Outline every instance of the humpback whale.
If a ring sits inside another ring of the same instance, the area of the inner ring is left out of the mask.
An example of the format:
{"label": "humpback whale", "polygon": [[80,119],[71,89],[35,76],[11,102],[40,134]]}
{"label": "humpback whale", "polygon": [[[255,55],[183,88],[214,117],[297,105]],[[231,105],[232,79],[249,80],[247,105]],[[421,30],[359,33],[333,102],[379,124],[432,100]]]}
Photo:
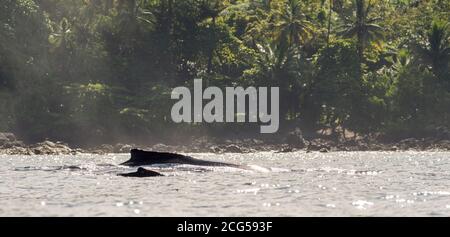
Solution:
{"label": "humpback whale", "polygon": [[148,165],[159,164],[185,164],[203,166],[218,166],[225,167],[244,168],[243,166],[234,164],[196,159],[192,157],[174,153],[163,152],[147,151],[137,149],[133,149],[129,152],[131,153],[131,158],[127,161],[121,164],[122,165],[135,167],[136,166]]}
{"label": "humpback whale", "polygon": [[147,170],[141,167],[140,166],[136,172],[128,173],[118,174],[119,176],[128,177],[150,177],[161,176],[165,176],[157,172],[149,170]]}

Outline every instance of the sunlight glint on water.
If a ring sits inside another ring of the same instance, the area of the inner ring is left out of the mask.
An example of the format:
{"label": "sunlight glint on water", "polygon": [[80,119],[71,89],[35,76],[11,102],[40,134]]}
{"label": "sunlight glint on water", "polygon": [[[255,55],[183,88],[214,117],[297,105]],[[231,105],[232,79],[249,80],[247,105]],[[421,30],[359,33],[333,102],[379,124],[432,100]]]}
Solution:
{"label": "sunlight glint on water", "polygon": [[168,176],[149,178],[132,178],[118,177],[117,173],[134,171],[135,169],[115,165],[127,159],[128,155],[122,154],[101,156],[95,155],[63,156],[0,156],[0,216],[450,216],[450,152],[391,152],[277,153],[265,152],[248,154],[191,154],[197,158],[247,164],[252,165],[254,171],[245,171],[233,168],[205,168],[186,165],[150,167]]}

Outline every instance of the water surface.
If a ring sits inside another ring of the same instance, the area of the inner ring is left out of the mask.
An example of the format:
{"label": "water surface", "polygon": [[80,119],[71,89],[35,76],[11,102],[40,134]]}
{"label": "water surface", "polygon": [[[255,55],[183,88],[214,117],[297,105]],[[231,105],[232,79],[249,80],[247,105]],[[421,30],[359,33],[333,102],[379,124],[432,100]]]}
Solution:
{"label": "water surface", "polygon": [[190,154],[197,158],[253,165],[254,171],[249,171],[231,168],[205,168],[187,165],[161,166],[151,168],[166,175],[165,177],[136,178],[119,177],[116,173],[136,171],[136,169],[116,165],[128,159],[128,154],[60,156],[0,156],[0,216],[450,216],[450,152],[354,152],[308,153],[302,152],[286,153],[262,152],[247,154]]}

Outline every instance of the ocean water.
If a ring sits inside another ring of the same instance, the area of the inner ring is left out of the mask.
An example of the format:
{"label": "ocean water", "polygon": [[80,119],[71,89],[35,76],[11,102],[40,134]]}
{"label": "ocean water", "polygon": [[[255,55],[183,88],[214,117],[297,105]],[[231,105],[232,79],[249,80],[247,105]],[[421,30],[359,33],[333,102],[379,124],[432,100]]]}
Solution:
{"label": "ocean water", "polygon": [[117,176],[118,173],[132,172],[137,169],[117,165],[129,158],[128,154],[59,156],[0,156],[0,216],[450,216],[450,152],[341,152],[319,153],[294,152],[290,153],[260,152],[247,154],[189,154],[197,158],[250,165],[252,170],[218,167],[204,167],[185,165],[157,165],[147,168],[163,173],[165,177],[131,178]]}

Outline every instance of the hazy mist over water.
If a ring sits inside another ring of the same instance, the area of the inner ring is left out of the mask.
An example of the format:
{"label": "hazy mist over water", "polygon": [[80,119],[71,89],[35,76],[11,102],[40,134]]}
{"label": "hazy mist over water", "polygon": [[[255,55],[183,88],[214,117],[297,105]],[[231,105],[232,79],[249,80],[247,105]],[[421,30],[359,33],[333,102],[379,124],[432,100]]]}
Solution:
{"label": "hazy mist over water", "polygon": [[196,158],[253,165],[254,171],[248,171],[232,168],[208,168],[185,165],[171,166],[172,165],[146,167],[162,173],[167,177],[139,178],[118,177],[117,173],[134,171],[136,169],[116,165],[130,157],[124,154],[61,156],[0,156],[0,216],[450,216],[450,152],[334,152],[328,153],[306,152],[283,153],[261,152],[246,154],[193,154]]}

